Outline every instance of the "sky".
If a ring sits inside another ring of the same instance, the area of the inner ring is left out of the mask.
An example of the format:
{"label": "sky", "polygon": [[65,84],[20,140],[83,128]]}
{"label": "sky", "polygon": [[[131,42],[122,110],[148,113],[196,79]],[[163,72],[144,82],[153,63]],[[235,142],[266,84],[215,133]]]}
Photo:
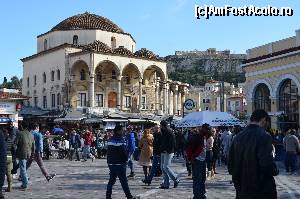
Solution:
{"label": "sky", "polygon": [[[247,49],[296,35],[295,30],[300,29],[300,0],[201,0],[108,0],[17,0],[1,1],[0,14],[0,22],[1,26],[0,33],[0,84],[4,77],[10,78],[15,75],[22,78],[22,63],[20,59],[36,53],[36,36],[46,32],[63,20],[71,16],[89,11],[88,12],[103,16],[111,20],[119,26],[126,32],[130,33],[136,41],[138,49],[145,47],[162,56],[170,55],[179,50],[205,50],[208,48],[215,48],[218,50],[223,50],[228,49],[235,53],[245,53]],[[195,5],[206,5],[223,6],[227,5],[236,6],[252,5],[259,6],[265,6],[269,5],[278,7],[285,6],[289,6],[293,8],[294,12],[294,16],[284,17],[236,17],[232,16],[228,17],[212,17],[208,20],[204,19],[199,20],[195,18]]]}

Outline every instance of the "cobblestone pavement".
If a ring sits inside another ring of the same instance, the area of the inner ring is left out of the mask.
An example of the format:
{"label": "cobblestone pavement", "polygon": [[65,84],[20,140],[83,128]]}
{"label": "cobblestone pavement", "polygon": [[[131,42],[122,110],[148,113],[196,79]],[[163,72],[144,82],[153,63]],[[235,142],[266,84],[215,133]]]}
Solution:
{"label": "cobblestone pavement", "polygon": [[[67,160],[52,160],[45,162],[46,169],[47,167],[50,173],[55,172],[57,175],[55,179],[49,183],[43,177],[36,163],[33,164],[29,171],[30,179],[29,189],[24,192],[16,188],[21,185],[16,179],[14,182],[14,189],[12,193],[7,193],[5,198],[14,199],[99,199],[105,198],[106,184],[108,180],[108,169],[106,165],[106,160],[100,160],[84,162],[71,162]],[[181,181],[179,185],[176,189],[162,190],[158,188],[162,178],[155,178],[151,186],[144,186],[141,181],[143,177],[142,168],[136,165],[137,175],[134,179],[129,180],[130,187],[133,194],[146,199],[162,198],[187,199],[192,198],[192,179],[186,175],[184,164],[182,160],[174,160],[173,167],[176,172],[180,174]],[[207,198],[222,199],[233,199],[235,195],[233,186],[230,182],[230,177],[227,173],[224,166],[218,168],[219,173],[214,180],[207,181],[206,185],[207,191]],[[295,175],[288,175],[283,172],[276,178],[278,198],[288,198],[293,199],[300,198],[300,172]],[[117,199],[126,198],[118,181],[114,187],[112,198]]]}

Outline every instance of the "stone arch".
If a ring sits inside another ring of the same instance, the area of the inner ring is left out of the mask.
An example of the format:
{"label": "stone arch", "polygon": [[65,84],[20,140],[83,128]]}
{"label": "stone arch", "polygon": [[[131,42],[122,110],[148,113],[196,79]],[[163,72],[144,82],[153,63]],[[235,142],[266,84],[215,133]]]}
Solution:
{"label": "stone arch", "polygon": [[73,80],[77,81],[75,80],[80,80],[81,72],[84,71],[86,76],[85,80],[88,80],[89,73],[89,69],[88,65],[85,61],[81,60],[79,60],[75,62],[72,66],[71,71],[71,75],[73,79]]}
{"label": "stone arch", "polygon": [[297,77],[291,74],[285,74],[283,75],[282,75],[279,77],[277,82],[276,83],[273,95],[277,97],[279,96],[279,92],[282,85],[287,79],[292,79],[290,80],[294,81],[298,88],[298,95],[300,95],[300,82],[297,78]]}
{"label": "stone arch", "polygon": [[267,85],[264,83],[259,83],[255,88],[253,92],[253,110],[260,109],[262,109],[268,112],[272,111],[271,110],[271,101],[270,96],[271,98],[271,92]]}
{"label": "stone arch", "polygon": [[113,76],[113,71],[115,71],[115,76],[118,77],[121,73],[119,68],[114,62],[106,60],[106,61],[99,62],[95,68],[95,76],[97,81],[97,73],[101,72],[102,78],[103,80],[112,79],[118,79],[114,77]]}
{"label": "stone arch", "polygon": [[156,77],[160,77],[161,80],[164,81],[166,80],[166,75],[163,71],[162,69],[155,65],[151,65],[149,66],[144,70],[143,75],[144,84],[147,84],[152,82],[153,80],[152,78],[156,76]]}
{"label": "stone arch", "polygon": [[129,64],[128,64],[123,68],[122,73],[122,77],[125,79],[123,79],[125,84],[137,84],[142,77],[141,73],[137,66],[131,63]]}
{"label": "stone arch", "polygon": [[272,98],[276,96],[274,95],[273,94],[273,89],[270,83],[267,81],[263,79],[259,80],[258,80],[253,83],[251,88],[249,89],[250,93],[248,95],[251,99],[255,99],[254,98],[255,91],[257,87],[258,86],[261,84],[265,84],[268,88],[270,92],[270,97]]}

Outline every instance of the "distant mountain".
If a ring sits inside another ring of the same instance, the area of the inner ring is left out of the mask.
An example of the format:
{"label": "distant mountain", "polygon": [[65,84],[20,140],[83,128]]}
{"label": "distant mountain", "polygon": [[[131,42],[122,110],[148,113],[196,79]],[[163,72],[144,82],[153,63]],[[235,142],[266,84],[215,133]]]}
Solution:
{"label": "distant mountain", "polygon": [[221,51],[217,51],[213,48],[203,51],[176,51],[174,55],[170,55],[165,57],[164,59],[167,63],[167,69],[169,78],[173,80],[185,82],[191,84],[195,86],[203,86],[208,79],[221,80],[231,83],[237,84],[245,82],[245,74],[241,66],[242,62],[246,59],[246,54],[231,54],[229,50]]}

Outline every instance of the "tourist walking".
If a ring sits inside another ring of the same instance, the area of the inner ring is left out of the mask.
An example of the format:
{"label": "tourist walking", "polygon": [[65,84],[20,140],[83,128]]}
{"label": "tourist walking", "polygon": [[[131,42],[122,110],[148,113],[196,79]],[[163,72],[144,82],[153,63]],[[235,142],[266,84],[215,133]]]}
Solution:
{"label": "tourist walking", "polygon": [[74,153],[75,151],[76,156],[76,160],[79,161],[80,161],[79,150],[81,147],[81,143],[80,136],[81,135],[77,134],[76,130],[72,130],[69,142],[70,148],[70,159],[72,162]]}
{"label": "tourist walking", "polygon": [[188,130],[185,132],[183,137],[184,141],[184,154],[186,169],[187,167],[188,176],[191,176],[192,174],[192,164],[190,160],[188,160],[186,153],[186,151],[189,145],[189,143],[193,135],[193,131],[194,132],[197,130],[195,129],[191,129],[193,130]]}
{"label": "tourist walking", "polygon": [[128,165],[130,169],[130,175],[127,177],[134,177],[135,175],[133,162],[134,158],[133,156],[136,149],[136,145],[135,134],[131,126],[128,126],[127,130],[126,141],[128,156]]}
{"label": "tourist walking", "polygon": [[203,124],[201,128],[201,129],[194,130],[194,133],[189,143],[189,145],[186,150],[188,160],[192,162],[192,166],[193,188],[193,195],[194,195],[193,199],[205,199],[206,197],[205,183],[206,179],[206,148],[205,150],[206,142],[206,135],[209,133],[210,129],[208,124]]}
{"label": "tourist walking", "polygon": [[213,149],[212,147],[213,156],[212,167],[214,175],[219,173],[216,172],[216,165],[218,160],[219,164],[220,167],[220,150],[221,146],[220,137],[218,131],[214,128],[211,129],[213,136],[214,140]]}
{"label": "tourist walking", "polygon": [[42,159],[43,153],[43,136],[39,130],[39,126],[38,124],[34,124],[32,132],[32,137],[33,135],[35,145],[35,149],[34,153],[32,153],[27,163],[27,169],[29,169],[33,161],[36,161],[41,171],[45,177],[48,182],[54,178],[56,174],[49,174],[47,170],[45,169],[44,164]]}
{"label": "tourist walking", "polygon": [[134,198],[131,193],[128,185],[128,181],[126,176],[126,172],[128,156],[126,145],[126,141],[123,138],[122,126],[116,126],[114,130],[114,134],[113,135],[108,142],[107,161],[110,173],[109,172],[110,177],[107,185],[106,198],[107,199],[112,199],[112,190],[113,186],[115,183],[117,178],[119,178],[122,187],[127,199],[134,199]]}
{"label": "tourist walking", "polygon": [[283,143],[284,149],[286,152],[285,160],[285,164],[286,172],[289,172],[294,173],[295,171],[295,167],[296,163],[297,153],[300,152],[300,147],[298,138],[294,135],[295,131],[290,129],[289,129],[286,134],[286,135],[283,140]]}
{"label": "tourist walking", "polygon": [[154,176],[158,174],[160,169],[160,165],[161,157],[160,159],[161,151],[160,152],[161,144],[161,135],[160,130],[158,125],[157,124],[154,128],[153,126],[153,158],[151,170],[149,175],[148,176],[148,177],[144,183],[150,185]]}
{"label": "tourist walking", "polygon": [[2,190],[4,183],[5,179],[6,165],[6,147],[5,138],[2,130],[0,130],[0,199],[4,199],[4,194],[3,196]]}
{"label": "tourist walking", "polygon": [[84,138],[84,143],[83,154],[84,160],[82,161],[87,161],[87,158],[91,158],[93,163],[95,158],[91,153],[91,146],[93,141],[93,137],[91,129],[89,129],[86,127],[83,138]]}
{"label": "tourist walking", "polygon": [[[16,153],[16,144],[15,146],[16,137],[19,131],[18,128],[17,128],[12,124],[14,123],[10,121],[9,124],[9,129],[8,127],[9,134],[13,142],[12,157],[13,164],[13,168],[16,168],[18,164],[17,162]],[[17,171],[14,172],[16,173],[11,173],[14,175],[12,176],[17,176]]]}
{"label": "tourist walking", "polygon": [[163,174],[163,182],[160,187],[162,189],[169,189],[169,179],[171,178],[174,182],[174,188],[178,187],[179,182],[179,178],[178,180],[177,176],[170,167],[171,166],[171,162],[174,155],[175,143],[175,136],[172,130],[168,126],[167,122],[165,121],[161,121],[160,126],[161,124],[161,135],[162,133],[161,140],[161,150],[160,148],[161,154],[161,167]]}
{"label": "tourist walking", "polygon": [[242,198],[269,199],[276,199],[277,197],[276,186],[274,178],[279,173],[275,163],[273,162],[272,151],[273,150],[272,143],[272,138],[265,130],[267,122],[269,119],[268,113],[263,110],[255,110],[250,117],[250,124],[241,132],[237,135],[235,137],[230,148],[228,166],[228,170],[231,175],[236,191],[236,198],[238,199]]}
{"label": "tourist walking", "polygon": [[35,146],[34,141],[32,134],[29,132],[28,128],[27,123],[22,123],[19,127],[20,132],[17,134],[16,141],[17,150],[16,152],[16,156],[19,160],[20,174],[22,182],[21,188],[25,190],[27,189],[28,184],[27,165],[27,161],[31,156],[32,152],[33,154],[35,150]]}
{"label": "tourist walking", "polygon": [[12,131],[9,131],[9,129],[4,129],[4,133],[6,146],[7,157],[6,166],[6,175],[8,187],[7,186],[6,192],[11,192],[12,190],[12,183],[13,179],[11,171],[12,171],[13,167],[13,159],[12,155],[14,150],[15,149],[14,144],[15,139]]}
{"label": "tourist walking", "polygon": [[214,143],[214,140],[212,131],[209,131],[206,138],[206,156],[207,172],[207,180],[209,180],[214,177],[213,168],[212,170],[213,162],[213,151],[212,151]]}
{"label": "tourist walking", "polygon": [[151,170],[152,165],[151,158],[153,155],[153,136],[150,129],[145,129],[144,132],[143,136],[140,141],[139,144],[139,146],[141,150],[139,161],[139,163],[143,168],[144,175],[145,177],[142,181],[145,183]]}

